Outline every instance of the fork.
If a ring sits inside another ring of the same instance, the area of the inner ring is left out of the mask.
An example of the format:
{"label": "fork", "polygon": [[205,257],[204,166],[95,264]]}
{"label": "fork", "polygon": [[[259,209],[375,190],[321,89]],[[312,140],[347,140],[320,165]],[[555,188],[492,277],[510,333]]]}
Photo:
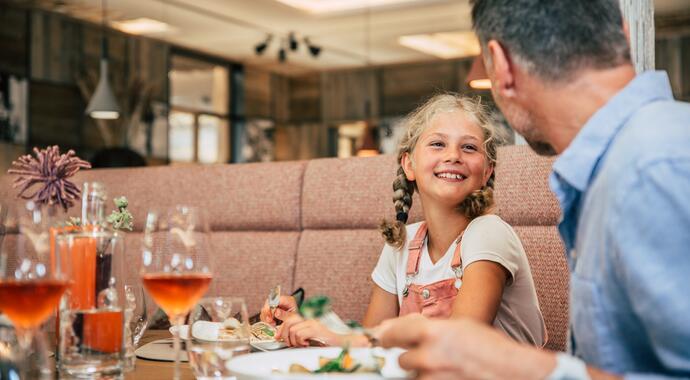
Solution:
{"label": "fork", "polygon": [[269,293],[269,295],[267,301],[269,308],[270,309],[272,318],[275,318],[275,311],[278,307],[280,303],[281,289],[281,285],[277,285],[271,289]]}

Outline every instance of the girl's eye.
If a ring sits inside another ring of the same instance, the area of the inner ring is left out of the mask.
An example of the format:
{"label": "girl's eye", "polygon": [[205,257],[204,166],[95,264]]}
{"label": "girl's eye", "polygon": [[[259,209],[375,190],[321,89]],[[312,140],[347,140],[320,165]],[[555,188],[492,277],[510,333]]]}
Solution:
{"label": "girl's eye", "polygon": [[434,141],[429,144],[429,145],[435,147],[441,147],[445,146],[443,142],[438,141]]}
{"label": "girl's eye", "polygon": [[468,151],[476,152],[478,150],[476,146],[471,144],[466,144],[462,146],[463,150]]}

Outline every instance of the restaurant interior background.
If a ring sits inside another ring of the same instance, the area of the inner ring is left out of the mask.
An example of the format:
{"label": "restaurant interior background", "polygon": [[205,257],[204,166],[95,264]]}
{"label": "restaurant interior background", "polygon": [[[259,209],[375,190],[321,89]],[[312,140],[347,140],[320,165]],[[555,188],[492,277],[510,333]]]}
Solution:
{"label": "restaurant interior background", "polygon": [[[472,34],[468,0],[360,0],[338,1],[293,0],[0,0],[0,169],[3,174],[14,158],[36,146],[58,145],[64,149],[71,148],[97,166],[227,163],[306,159],[395,152],[401,118],[428,97],[443,90],[478,94],[491,103],[489,90],[468,85],[470,79],[483,79],[482,69],[472,66],[479,48]],[[690,100],[690,0],[655,0],[656,68],[668,70],[676,98]],[[104,56],[108,69],[107,85],[111,86],[120,116],[115,120],[95,119],[85,112],[91,101],[96,103],[94,91],[101,75]]]}

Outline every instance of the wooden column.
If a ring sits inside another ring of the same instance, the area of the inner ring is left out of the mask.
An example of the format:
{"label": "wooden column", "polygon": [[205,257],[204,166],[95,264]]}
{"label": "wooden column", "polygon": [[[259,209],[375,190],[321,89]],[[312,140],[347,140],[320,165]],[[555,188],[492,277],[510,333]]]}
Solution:
{"label": "wooden column", "polygon": [[654,12],[654,0],[620,0],[622,12],[629,29],[632,61],[638,73],[647,70],[653,70],[655,66],[655,49]]}

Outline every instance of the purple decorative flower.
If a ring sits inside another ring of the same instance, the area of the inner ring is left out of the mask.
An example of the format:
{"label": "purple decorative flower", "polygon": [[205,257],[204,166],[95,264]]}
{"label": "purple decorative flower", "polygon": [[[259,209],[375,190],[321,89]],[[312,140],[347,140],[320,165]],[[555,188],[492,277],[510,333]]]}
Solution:
{"label": "purple decorative flower", "polygon": [[[60,154],[59,146],[50,146],[43,150],[33,148],[35,158],[28,154],[20,157],[12,163],[12,167],[7,173],[19,176],[14,180],[13,188],[19,188],[18,198],[33,200],[37,203],[49,205],[60,205],[66,210],[74,205],[74,200],[80,199],[81,191],[74,183],[68,180],[82,168],[91,168],[90,164],[76,156],[74,151],[70,150],[65,154]],[[39,190],[30,192],[34,185],[39,185]]]}

